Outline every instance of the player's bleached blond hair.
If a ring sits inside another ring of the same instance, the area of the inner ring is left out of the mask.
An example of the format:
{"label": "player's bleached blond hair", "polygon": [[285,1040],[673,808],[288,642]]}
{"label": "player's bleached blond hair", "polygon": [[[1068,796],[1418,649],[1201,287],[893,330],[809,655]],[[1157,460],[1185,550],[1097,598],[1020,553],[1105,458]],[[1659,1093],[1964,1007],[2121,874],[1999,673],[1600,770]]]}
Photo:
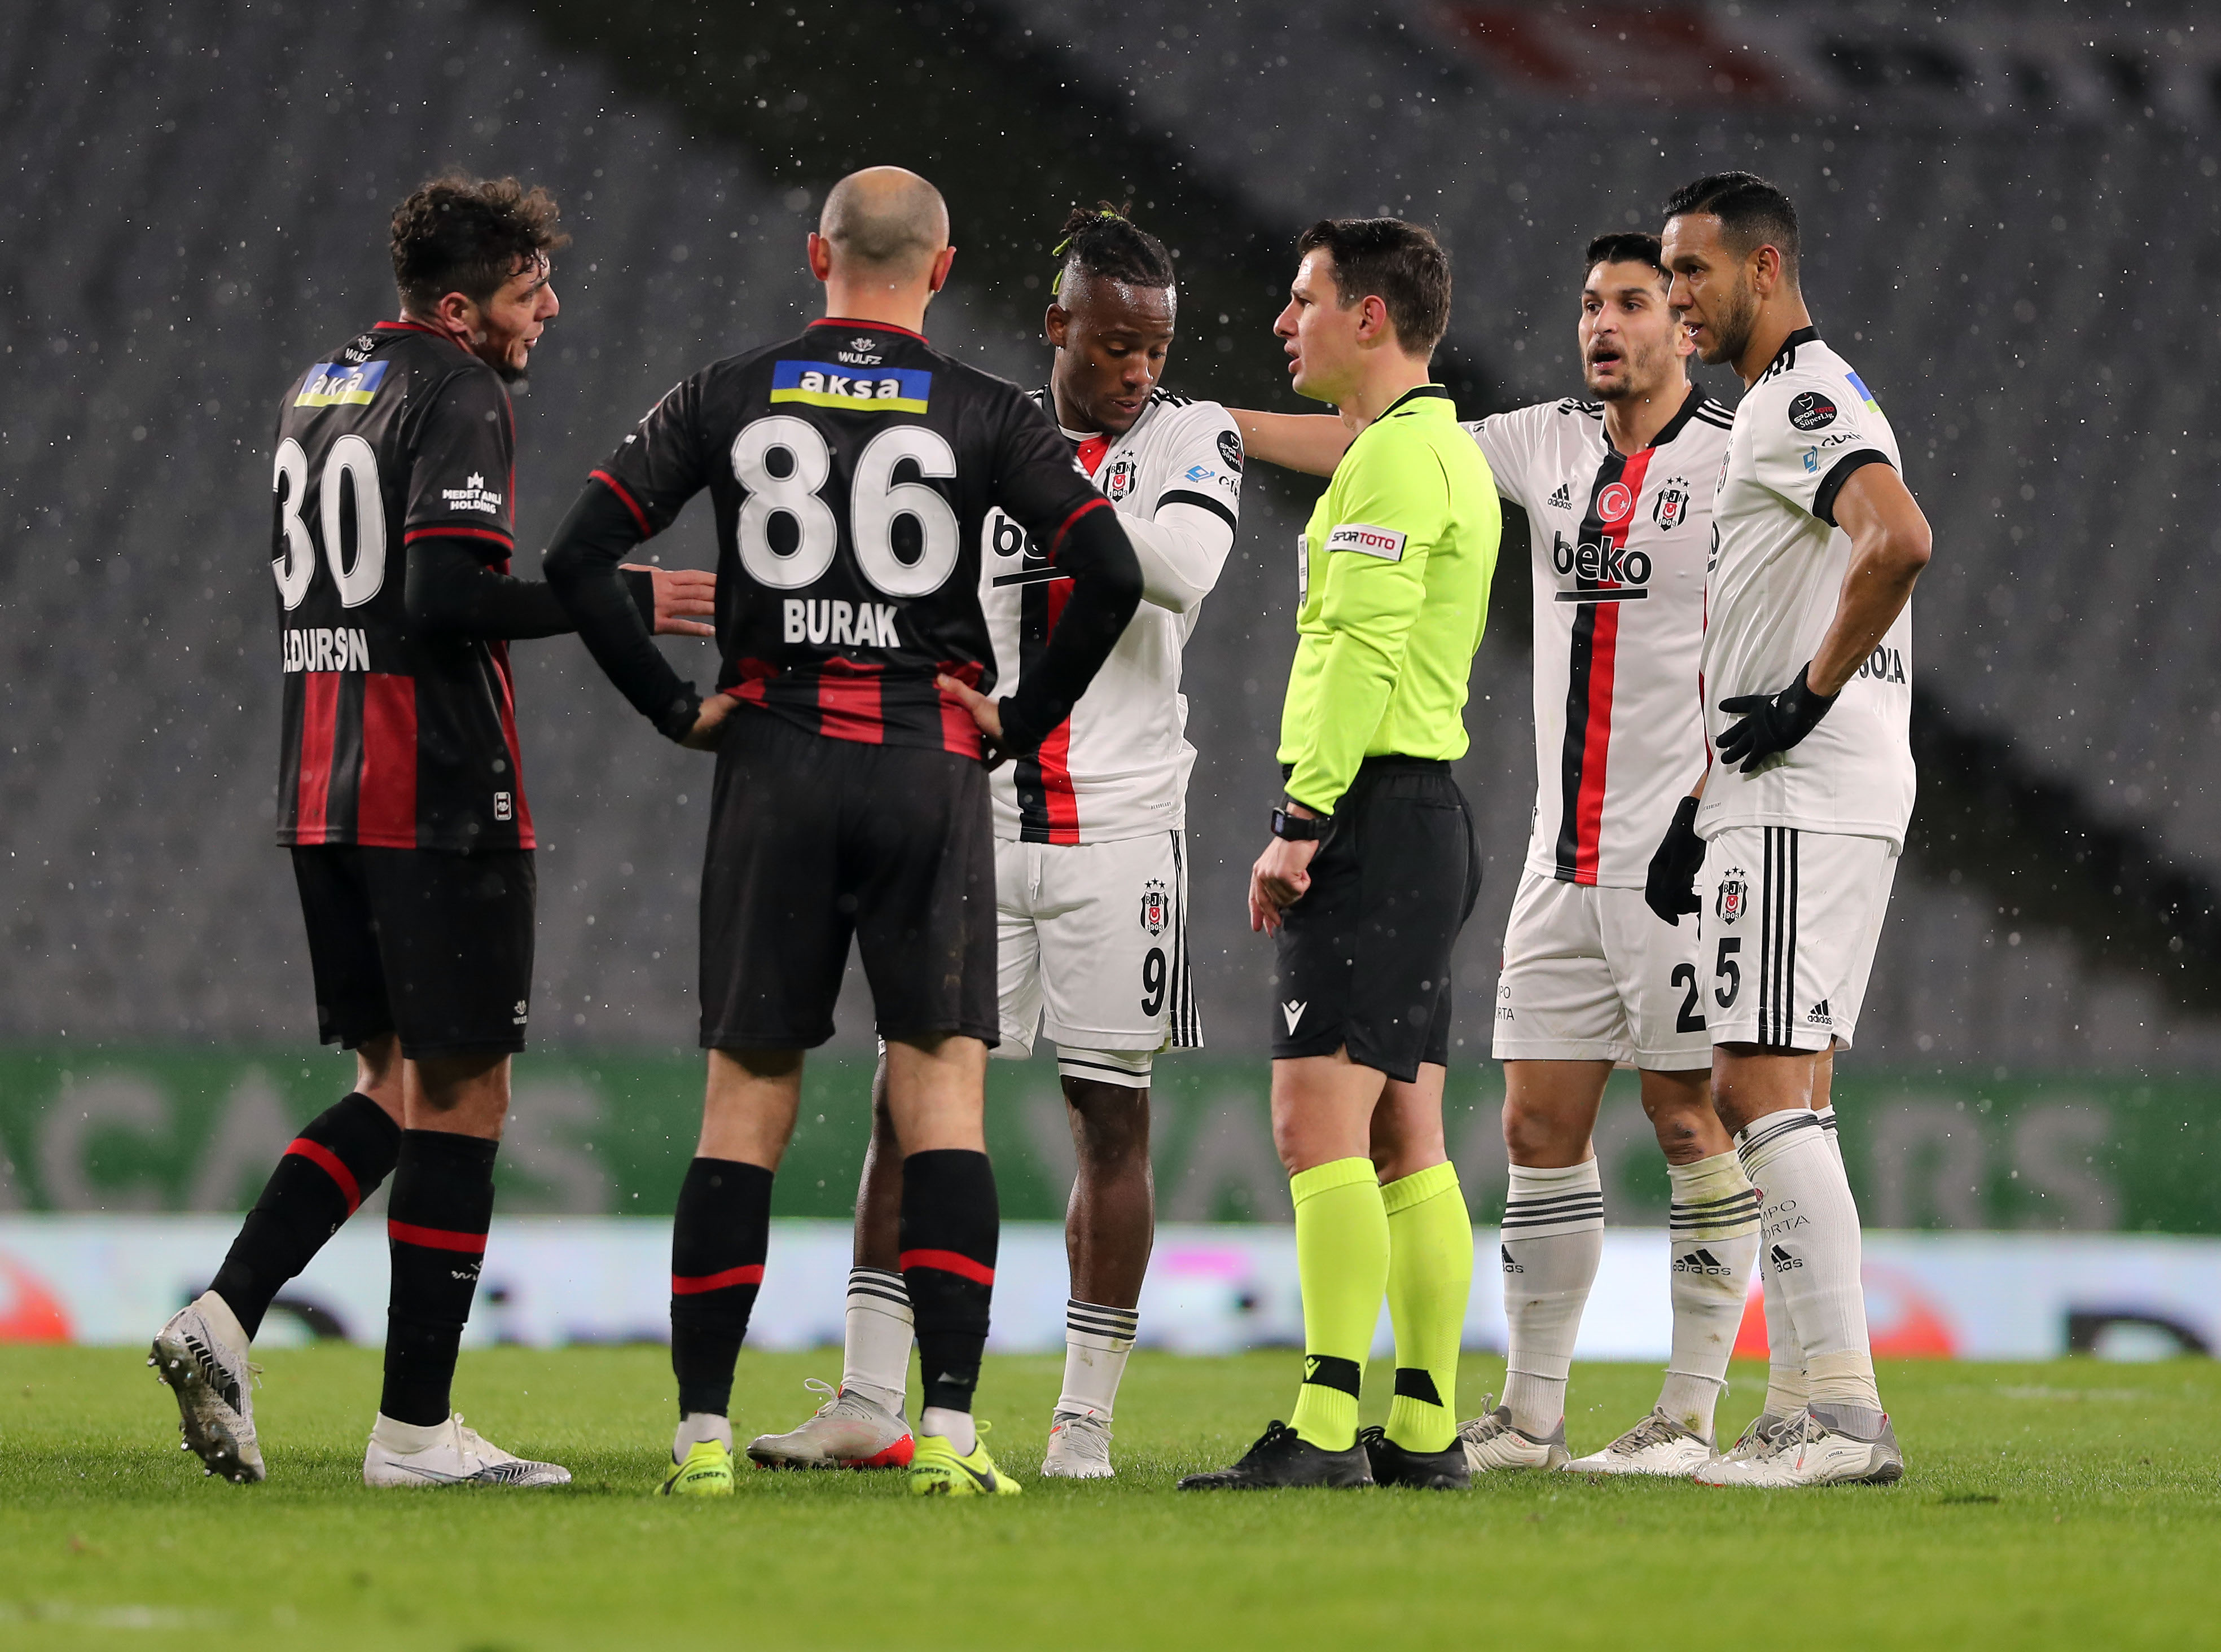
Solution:
{"label": "player's bleached blond hair", "polygon": [[818,232],[843,262],[888,272],[928,263],[948,245],[949,221],[946,203],[937,189],[920,176],[898,166],[874,166],[853,172],[838,181],[825,197]]}

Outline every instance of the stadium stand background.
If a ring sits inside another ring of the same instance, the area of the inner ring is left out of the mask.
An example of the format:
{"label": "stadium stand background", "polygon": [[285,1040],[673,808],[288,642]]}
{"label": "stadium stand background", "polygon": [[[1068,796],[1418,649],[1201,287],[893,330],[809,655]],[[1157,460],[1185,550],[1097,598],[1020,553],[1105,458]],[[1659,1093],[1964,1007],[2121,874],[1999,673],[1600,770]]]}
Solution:
{"label": "stadium stand background", "polygon": [[[2212,532],[2216,450],[2199,418],[2218,344],[2198,255],[2215,246],[2211,73],[2150,22],[2094,60],[2030,27],[2058,106],[2029,106],[2043,75],[1985,62],[1952,84],[1905,30],[1836,8],[1751,11],[1788,108],[1765,103],[1727,41],[1728,92],[1670,103],[1572,50],[1621,12],[1536,10],[1573,30],[1509,57],[1489,28],[1510,11],[1124,3],[653,8],[612,45],[597,6],[106,4],[0,22],[7,390],[0,461],[9,538],[0,826],[9,854],[0,1035],[16,1039],[294,1042],[309,1029],[299,923],[282,858],[266,845],[277,683],[267,660],[267,432],[276,395],[303,364],[392,304],[382,247],[385,210],[444,164],[547,182],[578,241],[560,265],[560,317],[520,409],[520,537],[535,544],[623,424],[692,365],[789,331],[815,300],[798,253],[824,185],[850,164],[893,158],[935,176],[956,207],[959,278],[932,318],[937,339],[1027,383],[1040,379],[1048,233],[1070,201],[1127,193],[1183,254],[1184,341],[1168,384],[1231,401],[1286,400],[1269,326],[1294,229],[1322,211],[1403,210],[1442,227],[1460,262],[1448,374],[1475,410],[1573,389],[1569,287],[1587,234],[1649,217],[1667,187],[1713,165],[1749,164],[1780,178],[1806,207],[1814,307],[1892,411],[1940,545],[1918,604],[1924,797],[1862,1029],[1861,1063],[2207,1069],[2221,1063],[2209,948],[2221,722],[2209,660],[2216,598],[2194,574]],[[691,1040],[694,886],[707,766],[653,739],[568,641],[519,648],[526,781],[544,842],[536,1038],[591,1045]],[[1247,935],[1239,892],[1275,779],[1268,757],[1291,635],[1289,547],[1312,490],[1253,466],[1242,547],[1191,653],[1198,973],[1214,1046],[1260,1049],[1268,950]],[[1523,546],[1511,547],[1475,683],[1466,783],[1482,817],[1489,885],[1465,942],[1460,1036],[1485,1051],[1498,936],[1523,853],[1530,791]],[[1868,29],[1867,85],[1850,84],[1819,18]],[[660,553],[706,560],[706,524],[689,518]],[[1557,56],[1623,79],[1537,75]],[[1686,29],[1645,59],[1688,66]],[[869,1031],[852,1000],[843,1040]]]}

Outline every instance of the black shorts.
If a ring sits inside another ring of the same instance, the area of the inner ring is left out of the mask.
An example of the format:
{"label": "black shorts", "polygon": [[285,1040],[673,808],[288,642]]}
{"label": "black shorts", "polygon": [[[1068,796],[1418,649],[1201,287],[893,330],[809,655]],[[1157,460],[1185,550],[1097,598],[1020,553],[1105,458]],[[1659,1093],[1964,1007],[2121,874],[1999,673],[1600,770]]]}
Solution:
{"label": "black shorts", "polygon": [[829,1040],[852,936],[857,942],[882,1037],[911,1040],[955,1033],[998,1042],[994,844],[985,771],[976,758],[919,748],[873,745],[807,733],[770,711],[743,706],[733,713],[718,753],[702,887],[700,975],[701,1044],[710,1048],[808,1049]]}
{"label": "black shorts", "polygon": [[1278,943],[1272,1036],[1275,1060],[1331,1054],[1346,1044],[1350,1060],[1402,1081],[1413,1081],[1422,1061],[1447,1065],[1452,1004],[1450,970],[1454,944],[1477,899],[1482,871],[1468,808],[1447,762],[1386,755],[1366,760],[1336,811],[1334,827],[1310,865],[1311,887],[1286,913]]}
{"label": "black shorts", "polygon": [[321,1039],[351,1049],[381,1034],[397,1032],[404,1056],[412,1058],[472,1052],[515,1052],[523,1048],[533,964],[536,880],[532,851],[513,850],[462,854],[427,850],[329,845],[293,848],[291,854],[308,932]]}

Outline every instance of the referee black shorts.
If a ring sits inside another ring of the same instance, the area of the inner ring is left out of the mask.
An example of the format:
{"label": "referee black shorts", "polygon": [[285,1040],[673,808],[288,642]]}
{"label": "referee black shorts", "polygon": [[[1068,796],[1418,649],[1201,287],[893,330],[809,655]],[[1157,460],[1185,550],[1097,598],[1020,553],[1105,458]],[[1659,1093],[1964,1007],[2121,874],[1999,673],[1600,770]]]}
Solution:
{"label": "referee black shorts", "polygon": [[405,1058],[519,1051],[524,1047],[534,956],[536,878],[532,851],[510,850],[464,854],[419,849],[323,845],[293,848],[292,860],[306,923],[322,1041],[352,1049],[380,1034],[397,1033]]}
{"label": "referee black shorts", "polygon": [[976,758],[920,748],[868,744],[808,733],[772,712],[742,705],[730,716],[717,759],[701,895],[701,1044],[709,1048],[804,1049],[823,1044],[834,1032],[833,1015],[853,936],[872,992],[879,1032],[886,1039],[913,1042],[954,1033],[998,1042],[995,872],[987,773]]}
{"label": "referee black shorts", "polygon": [[1453,947],[1478,898],[1482,871],[1468,807],[1447,762],[1391,755],[1367,759],[1336,810],[1333,829],[1310,864],[1311,886],[1286,912],[1279,932],[1271,1042],[1275,1060],[1329,1055],[1346,1045],[1350,1061],[1409,1083],[1423,1062],[1447,1065],[1452,1005],[1450,972]]}

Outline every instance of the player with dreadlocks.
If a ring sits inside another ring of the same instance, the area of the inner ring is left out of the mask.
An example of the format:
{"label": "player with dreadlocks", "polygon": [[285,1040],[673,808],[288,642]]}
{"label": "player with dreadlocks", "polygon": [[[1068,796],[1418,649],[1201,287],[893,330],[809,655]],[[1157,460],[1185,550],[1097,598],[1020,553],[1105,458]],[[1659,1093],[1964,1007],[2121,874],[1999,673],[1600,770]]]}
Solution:
{"label": "player with dreadlocks", "polygon": [[[1162,243],[1107,204],[1067,219],[1044,331],[1055,353],[1048,387],[1034,393],[1072,442],[1077,460],[1117,509],[1142,567],[1145,599],[1073,715],[1035,753],[994,772],[1001,1042],[996,1054],[1023,1060],[1041,1036],[1054,1042],[1078,1166],[1066,1224],[1072,1272],[1066,1374],[1042,1472],[1066,1478],[1109,1477],[1112,1404],[1137,1328],[1136,1307],[1154,1230],[1147,1104],[1154,1054],[1202,1043],[1186,954],[1184,796],[1195,752],[1186,742],[1181,652],[1236,537],[1243,450],[1227,410],[1158,387],[1175,334],[1177,292],[1173,260]],[[902,1167],[880,1085],[860,1195],[842,1382],[816,1415],[789,1434],[756,1438],[748,1455],[766,1467],[879,1467],[907,1462],[913,1442],[903,1410],[912,1336],[910,1307],[898,1267]],[[1002,683],[1020,683],[1044,653],[1072,584],[1017,523],[995,511],[985,521],[981,592]]]}

